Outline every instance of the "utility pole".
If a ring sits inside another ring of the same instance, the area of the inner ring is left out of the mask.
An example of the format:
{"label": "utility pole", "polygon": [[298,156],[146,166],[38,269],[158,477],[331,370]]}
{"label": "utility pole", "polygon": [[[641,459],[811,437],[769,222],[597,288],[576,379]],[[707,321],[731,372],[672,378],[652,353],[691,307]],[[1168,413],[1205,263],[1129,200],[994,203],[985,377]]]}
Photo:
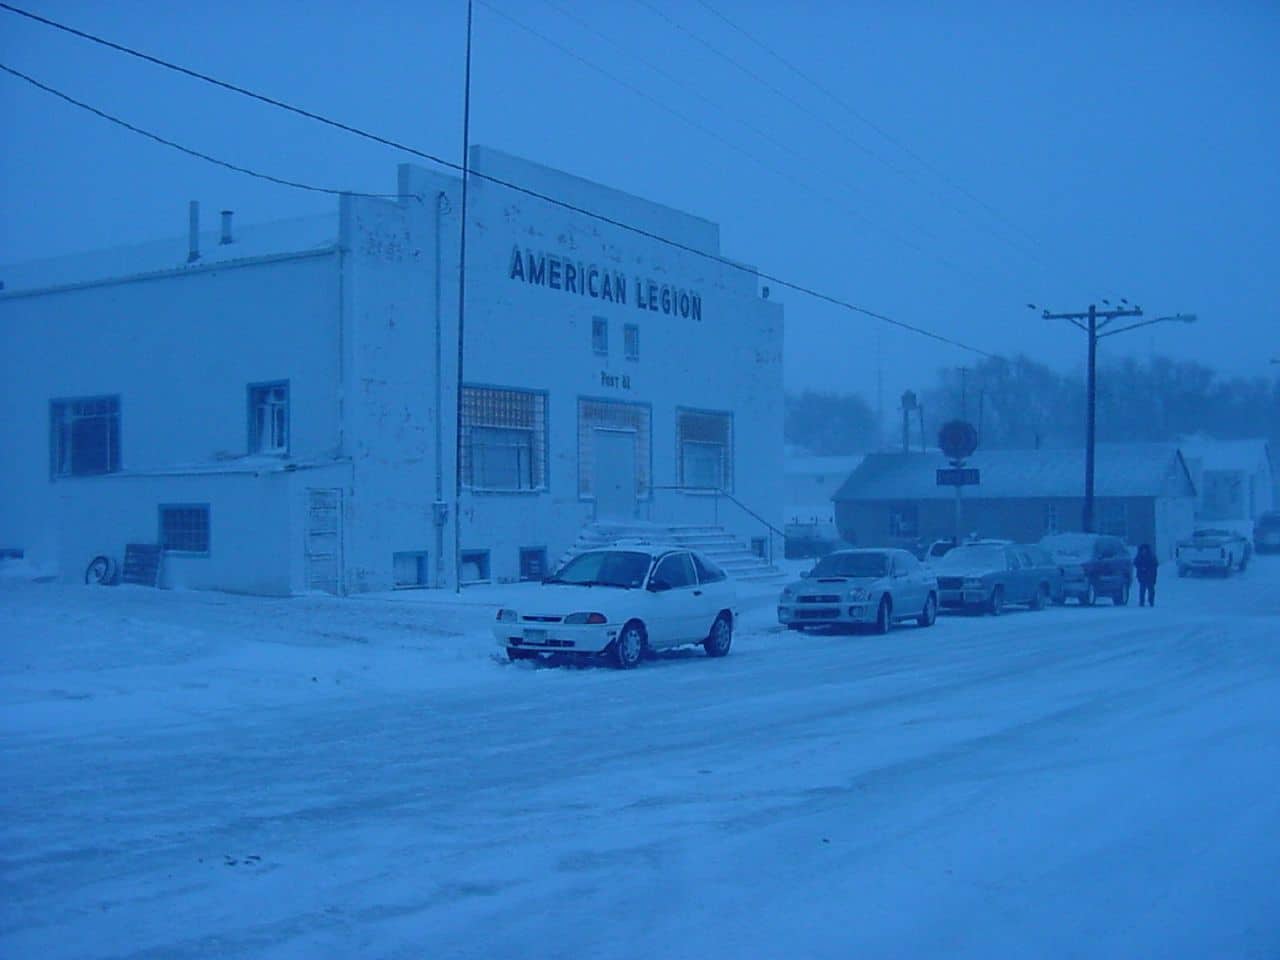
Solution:
{"label": "utility pole", "polygon": [[463,415],[464,337],[469,166],[469,132],[471,83],[472,1],[467,1],[463,120],[458,297],[455,446],[455,501],[454,514],[455,536],[454,545],[455,577],[455,592],[461,593],[462,560],[461,501],[463,482]]}
{"label": "utility pole", "polygon": [[[1102,338],[1163,322],[1195,323],[1197,319],[1195,314],[1165,316],[1108,329],[1117,319],[1143,317],[1141,306],[1129,306],[1127,300],[1121,298],[1122,307],[1112,307],[1109,301],[1103,300],[1108,309],[1100,310],[1092,303],[1085,312],[1053,313],[1046,309],[1042,314],[1044,320],[1065,320],[1085,332],[1088,338],[1086,404],[1086,433],[1084,499],[1082,515],[1082,527],[1085,532],[1093,532],[1095,525],[1094,509],[1095,487],[1096,407],[1096,366],[1098,341]],[[1027,304],[1031,310],[1037,309],[1034,304]]]}

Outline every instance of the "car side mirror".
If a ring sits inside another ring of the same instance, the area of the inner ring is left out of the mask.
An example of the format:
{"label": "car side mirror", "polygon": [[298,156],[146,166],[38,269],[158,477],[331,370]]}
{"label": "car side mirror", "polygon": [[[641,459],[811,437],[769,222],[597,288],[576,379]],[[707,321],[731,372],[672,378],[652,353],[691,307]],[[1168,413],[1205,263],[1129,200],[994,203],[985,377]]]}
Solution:
{"label": "car side mirror", "polygon": [[671,589],[671,585],[666,581],[660,578],[650,579],[650,581],[647,588],[649,592],[663,592]]}

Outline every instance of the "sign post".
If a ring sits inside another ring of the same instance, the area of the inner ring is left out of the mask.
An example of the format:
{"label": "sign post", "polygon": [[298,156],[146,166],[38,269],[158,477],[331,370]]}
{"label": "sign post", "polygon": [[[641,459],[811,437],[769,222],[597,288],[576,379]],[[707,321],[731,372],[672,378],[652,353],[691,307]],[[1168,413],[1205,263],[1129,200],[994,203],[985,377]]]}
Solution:
{"label": "sign post", "polygon": [[972,424],[962,420],[952,420],[944,424],[939,431],[939,446],[947,457],[951,465],[950,469],[937,469],[935,483],[939,486],[953,486],[955,491],[954,540],[958,546],[962,541],[962,487],[980,484],[980,471],[976,468],[965,468],[965,461],[976,450],[978,443],[977,431]]}

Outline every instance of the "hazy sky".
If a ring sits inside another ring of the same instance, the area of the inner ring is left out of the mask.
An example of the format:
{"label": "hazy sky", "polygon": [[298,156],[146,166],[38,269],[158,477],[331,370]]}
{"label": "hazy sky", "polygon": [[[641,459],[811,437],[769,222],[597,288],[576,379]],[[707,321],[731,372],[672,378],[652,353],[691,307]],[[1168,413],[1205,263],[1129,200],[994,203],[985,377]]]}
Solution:
{"label": "hazy sky", "polygon": [[[1105,342],[1106,356],[1156,351],[1207,362],[1230,374],[1265,375],[1268,357],[1280,354],[1280,5],[1273,2],[1165,3],[793,3],[720,0],[488,0],[475,6],[471,139],[719,221],[725,255],[1000,354],[1023,351],[1064,370],[1083,362],[1084,337],[1027,310],[1027,301],[1062,311],[1125,295],[1155,315],[1195,311],[1198,326],[1164,325]],[[457,160],[460,155],[465,2],[223,2],[216,4],[19,0],[18,5]],[[336,201],[227,172],[146,141],[0,74],[0,263],[184,233],[188,199],[248,222],[332,210]],[[186,145],[275,175],[364,192],[394,191],[396,153],[143,64],[0,11],[0,62]],[[887,399],[973,357],[793,293],[777,291],[787,308],[787,385],[874,390],[880,355]],[[765,43],[781,60],[737,31],[726,19]]]}

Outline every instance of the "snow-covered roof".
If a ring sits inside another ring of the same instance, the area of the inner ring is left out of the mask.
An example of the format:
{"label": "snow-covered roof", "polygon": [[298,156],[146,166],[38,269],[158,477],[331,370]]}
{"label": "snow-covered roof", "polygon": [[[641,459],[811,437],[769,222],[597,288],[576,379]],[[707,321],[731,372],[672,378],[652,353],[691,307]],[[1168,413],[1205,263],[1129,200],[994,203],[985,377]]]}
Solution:
{"label": "snow-covered roof", "polygon": [[183,268],[199,268],[214,264],[281,254],[324,249],[338,244],[338,215],[336,211],[330,214],[243,225],[232,223],[233,243],[220,244],[220,227],[199,232],[200,258],[188,264],[189,240],[187,234],[149,242],[0,266],[1,295],[11,293],[95,282]]}
{"label": "snow-covered roof", "polygon": [[1259,438],[1223,441],[1197,436],[1180,441],[1179,446],[1188,461],[1199,461],[1197,467],[1209,470],[1235,470],[1251,473],[1269,464],[1269,445],[1267,440]]}
{"label": "snow-covered roof", "polygon": [[[1084,459],[1084,449],[980,450],[964,464],[981,471],[981,485],[968,488],[964,494],[971,498],[1075,498],[1081,496]],[[1148,497],[1173,494],[1191,496],[1195,491],[1185,464],[1176,446],[1157,444],[1099,444],[1096,449],[1095,472],[1095,491],[1098,496]],[[942,453],[870,453],[833,497],[833,501],[942,499],[954,497],[953,488],[937,486],[935,470],[950,466]]]}

